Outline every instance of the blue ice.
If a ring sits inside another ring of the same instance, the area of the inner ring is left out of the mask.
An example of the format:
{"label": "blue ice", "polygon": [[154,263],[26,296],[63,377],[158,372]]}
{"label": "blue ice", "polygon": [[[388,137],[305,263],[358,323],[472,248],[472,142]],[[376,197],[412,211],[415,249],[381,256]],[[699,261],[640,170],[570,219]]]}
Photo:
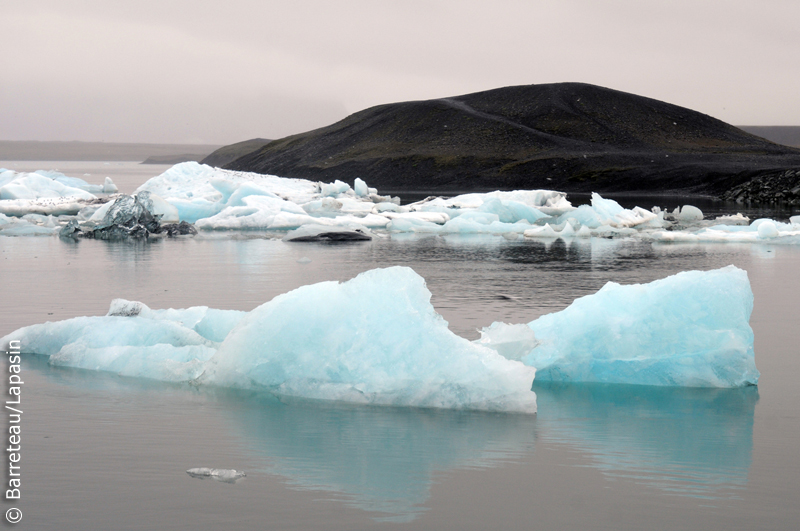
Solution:
{"label": "blue ice", "polygon": [[537,368],[537,381],[573,381],[697,387],[736,387],[756,384],[759,377],[754,358],[753,335],[749,320],[753,305],[753,296],[746,272],[733,266],[716,270],[684,272],[646,284],[622,285],[610,282],[595,294],[577,299],[565,310],[543,316],[529,323],[538,344],[521,361]]}
{"label": "blue ice", "polygon": [[173,381],[193,381],[208,385],[266,389],[278,395],[370,404],[534,413],[537,405],[531,387],[536,370],[453,334],[430,303],[431,294],[422,278],[408,267],[369,270],[346,283],[326,282],[303,287],[277,297],[246,314],[198,307],[181,310],[152,310],[140,302],[115,300],[107,316],[77,318],[25,327],[0,340],[21,339],[24,352],[49,355],[53,364]]}

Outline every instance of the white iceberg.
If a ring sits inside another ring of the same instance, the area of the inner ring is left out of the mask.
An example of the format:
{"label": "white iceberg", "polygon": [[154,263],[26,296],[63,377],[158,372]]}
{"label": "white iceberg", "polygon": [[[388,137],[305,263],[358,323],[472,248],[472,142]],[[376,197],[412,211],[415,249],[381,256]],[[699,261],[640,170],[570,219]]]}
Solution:
{"label": "white iceberg", "polygon": [[259,230],[282,231],[294,229],[310,224],[347,227],[356,224],[368,228],[384,228],[391,220],[374,210],[374,200],[383,201],[387,199],[372,195],[369,188],[360,180],[359,195],[346,183],[339,181],[327,184],[260,174],[223,170],[192,162],[177,164],[161,175],[151,179],[138,188],[136,192],[147,191],[157,194],[177,209],[180,220],[189,222],[204,230]]}
{"label": "white iceberg", "polygon": [[[92,185],[81,179],[66,176],[56,171],[17,172],[0,168],[0,214],[19,217],[29,214],[37,214],[46,216],[75,215],[82,209],[97,201],[96,193],[106,193],[110,190],[116,191],[116,187],[108,176],[103,185]],[[38,234],[42,232],[35,229],[29,229],[30,234]],[[21,233],[21,227],[16,229]]]}
{"label": "white iceberg", "polygon": [[685,205],[681,208],[676,208],[675,212],[674,212],[676,219],[682,222],[695,222],[702,221],[704,217],[702,211],[698,208],[691,205]]}
{"label": "white iceberg", "polygon": [[304,225],[297,229],[289,231],[282,239],[284,241],[299,242],[322,241],[367,241],[372,239],[372,233],[362,227],[357,226],[351,227],[334,227],[322,225],[311,224]]}
{"label": "white iceberg", "polygon": [[735,243],[758,243],[767,241],[774,243],[795,244],[800,243],[800,224],[791,222],[785,223],[765,218],[755,220],[748,225],[742,221],[748,218],[738,216],[728,218],[733,224],[710,222],[708,226],[704,226],[698,229],[690,230],[656,231],[648,233],[643,236],[654,241],[667,242],[696,243],[704,242]]}
{"label": "white iceberg", "polygon": [[0,214],[8,216],[21,217],[29,214],[50,215],[54,216],[67,215],[75,215],[87,206],[96,202],[96,198],[92,197],[88,199],[74,196],[66,196],[64,197],[50,197],[34,199],[12,199],[0,200]]}
{"label": "white iceberg", "polygon": [[537,367],[537,381],[572,381],[696,387],[737,387],[757,383],[759,375],[754,362],[753,335],[749,320],[754,302],[746,272],[731,265],[718,270],[684,272],[643,285],[621,285],[610,282],[595,294],[577,299],[565,310],[543,316],[529,324],[539,344],[522,359],[525,364]]}
{"label": "white iceberg", "polygon": [[0,213],[0,235],[5,236],[50,236],[56,233],[60,230],[61,226],[57,218],[51,215],[31,214],[26,214],[21,217],[10,216]]}
{"label": "white iceberg", "polygon": [[[429,210],[438,208],[461,209],[479,209],[494,200],[498,200],[512,211],[521,204],[528,208],[519,210],[526,215],[540,216],[530,209],[534,209],[548,216],[558,215],[575,209],[566,198],[566,193],[548,190],[517,190],[515,191],[496,191],[485,193],[474,193],[464,194],[449,198],[434,197],[409,205],[414,210]],[[485,207],[489,209],[497,208],[496,203],[492,206]]]}
{"label": "white iceberg", "polygon": [[110,178],[106,177],[104,185],[92,185],[81,179],[72,177],[68,177],[56,171],[17,172],[0,168],[0,200],[24,199],[29,200],[47,198],[74,197],[80,199],[95,199],[94,193],[104,193],[107,188],[116,188]]}

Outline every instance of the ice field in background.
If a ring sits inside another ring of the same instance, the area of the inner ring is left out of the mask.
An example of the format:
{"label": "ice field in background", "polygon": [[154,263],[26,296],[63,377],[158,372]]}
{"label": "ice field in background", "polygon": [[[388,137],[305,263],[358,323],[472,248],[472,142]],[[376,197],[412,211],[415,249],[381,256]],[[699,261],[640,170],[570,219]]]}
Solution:
{"label": "ice field in background", "polygon": [[[767,219],[752,220],[740,215],[730,215],[707,221],[697,207],[687,205],[670,212],[657,207],[625,209],[615,201],[593,194],[590,205],[573,206],[562,192],[543,190],[498,191],[486,193],[471,193],[449,198],[436,197],[403,206],[398,198],[382,196],[362,179],[356,178],[352,187],[345,182],[323,183],[214,168],[193,162],[176,165],[140,186],[135,193],[149,192],[150,201],[158,208],[151,213],[166,222],[187,221],[202,231],[263,231],[272,237],[281,237],[288,231],[307,226],[329,227],[328,234],[340,231],[387,234],[406,233],[433,234],[496,234],[511,239],[541,239],[597,237],[618,238],[631,237],[663,242],[747,242],[800,243],[800,216],[792,217],[788,223]],[[112,195],[117,189],[108,177],[103,185],[95,185],[51,171],[23,173],[0,169],[0,236],[57,235],[72,219],[88,230],[102,222],[104,213],[118,196]]]}

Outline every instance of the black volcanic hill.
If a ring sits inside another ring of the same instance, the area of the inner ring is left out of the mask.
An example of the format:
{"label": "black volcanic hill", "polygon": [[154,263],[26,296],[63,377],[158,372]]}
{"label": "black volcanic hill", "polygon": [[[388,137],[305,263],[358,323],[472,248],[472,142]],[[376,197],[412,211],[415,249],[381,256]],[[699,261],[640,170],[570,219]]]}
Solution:
{"label": "black volcanic hill", "polygon": [[383,191],[449,191],[544,188],[566,191],[674,191],[716,194],[764,172],[800,166],[800,150],[775,144],[701,113],[656,100],[587,84],[564,83],[509,87],[449,98],[389,104],[366,109],[330,126],[277,140],[228,164],[226,168],[323,181],[338,179],[352,183],[357,176]]}

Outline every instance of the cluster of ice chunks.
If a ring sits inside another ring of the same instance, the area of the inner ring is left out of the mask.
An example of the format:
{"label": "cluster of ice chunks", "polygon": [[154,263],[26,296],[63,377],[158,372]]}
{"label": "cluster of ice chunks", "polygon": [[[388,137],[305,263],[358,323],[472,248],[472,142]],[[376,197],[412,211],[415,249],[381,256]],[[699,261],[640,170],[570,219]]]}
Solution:
{"label": "cluster of ice chunks", "polygon": [[[372,231],[431,234],[497,234],[512,240],[522,237],[539,239],[605,237],[631,237],[667,242],[735,241],[740,242],[775,241],[800,244],[800,218],[796,217],[785,223],[764,219],[752,222],[741,214],[706,221],[698,208],[687,204],[670,212],[659,209],[624,208],[615,201],[592,193],[591,204],[574,207],[562,192],[543,190],[500,191],[465,194],[450,198],[433,197],[403,206],[399,199],[381,196],[361,179],[356,177],[353,187],[341,181],[326,183],[218,169],[192,162],[177,164],[139,187],[135,195],[141,198],[146,191],[155,209],[147,208],[155,216],[162,215],[161,223],[185,222],[182,234],[189,233],[186,224],[194,223],[201,230],[241,230],[288,231],[310,226],[332,239],[347,239],[356,234],[370,235]],[[53,234],[71,219],[18,219],[26,214],[75,215],[77,223],[100,221],[105,211],[92,202],[94,197],[85,189],[100,188],[80,180],[46,172],[25,175],[7,171],[0,173],[0,194],[17,197],[47,193],[35,199],[0,199],[0,213],[16,216],[16,220],[0,219],[0,235]],[[54,197],[68,189],[88,196]],[[114,232],[139,234],[127,225]],[[65,232],[74,232],[77,227],[74,223]],[[132,225],[144,227],[146,222]]]}
{"label": "cluster of ice chunks", "polygon": [[340,180],[329,184],[250,173],[232,172],[190,162],[177,165],[161,175],[150,180],[139,188],[159,195],[177,208],[181,219],[195,223],[200,230],[292,230],[307,225],[324,225],[342,231],[387,229],[392,232],[408,232],[481,233],[514,231],[520,234],[539,220],[568,211],[572,208],[563,193],[551,191],[492,192],[487,194],[467,194],[448,199],[432,198],[402,207],[398,198],[380,196],[359,177],[352,187]]}
{"label": "cluster of ice chunks", "polygon": [[471,342],[452,333],[432,305],[424,280],[408,267],[369,270],[346,282],[321,282],[283,294],[247,313],[196,307],[185,309],[152,310],[141,303],[116,299],[105,317],[84,317],[24,327],[0,341],[21,340],[24,352],[49,355],[51,364],[116,372],[123,375],[230,387],[267,389],[276,395],[383,405],[468,409],[535,413],[536,399],[531,387],[535,375],[539,381],[595,382],[694,387],[733,387],[756,384],[759,374],[754,364],[753,334],[748,322],[754,300],[745,271],[729,266],[720,270],[684,272],[649,284],[622,286],[610,282],[596,294],[577,299],[569,308],[525,324],[495,324],[483,330],[480,340]]}

